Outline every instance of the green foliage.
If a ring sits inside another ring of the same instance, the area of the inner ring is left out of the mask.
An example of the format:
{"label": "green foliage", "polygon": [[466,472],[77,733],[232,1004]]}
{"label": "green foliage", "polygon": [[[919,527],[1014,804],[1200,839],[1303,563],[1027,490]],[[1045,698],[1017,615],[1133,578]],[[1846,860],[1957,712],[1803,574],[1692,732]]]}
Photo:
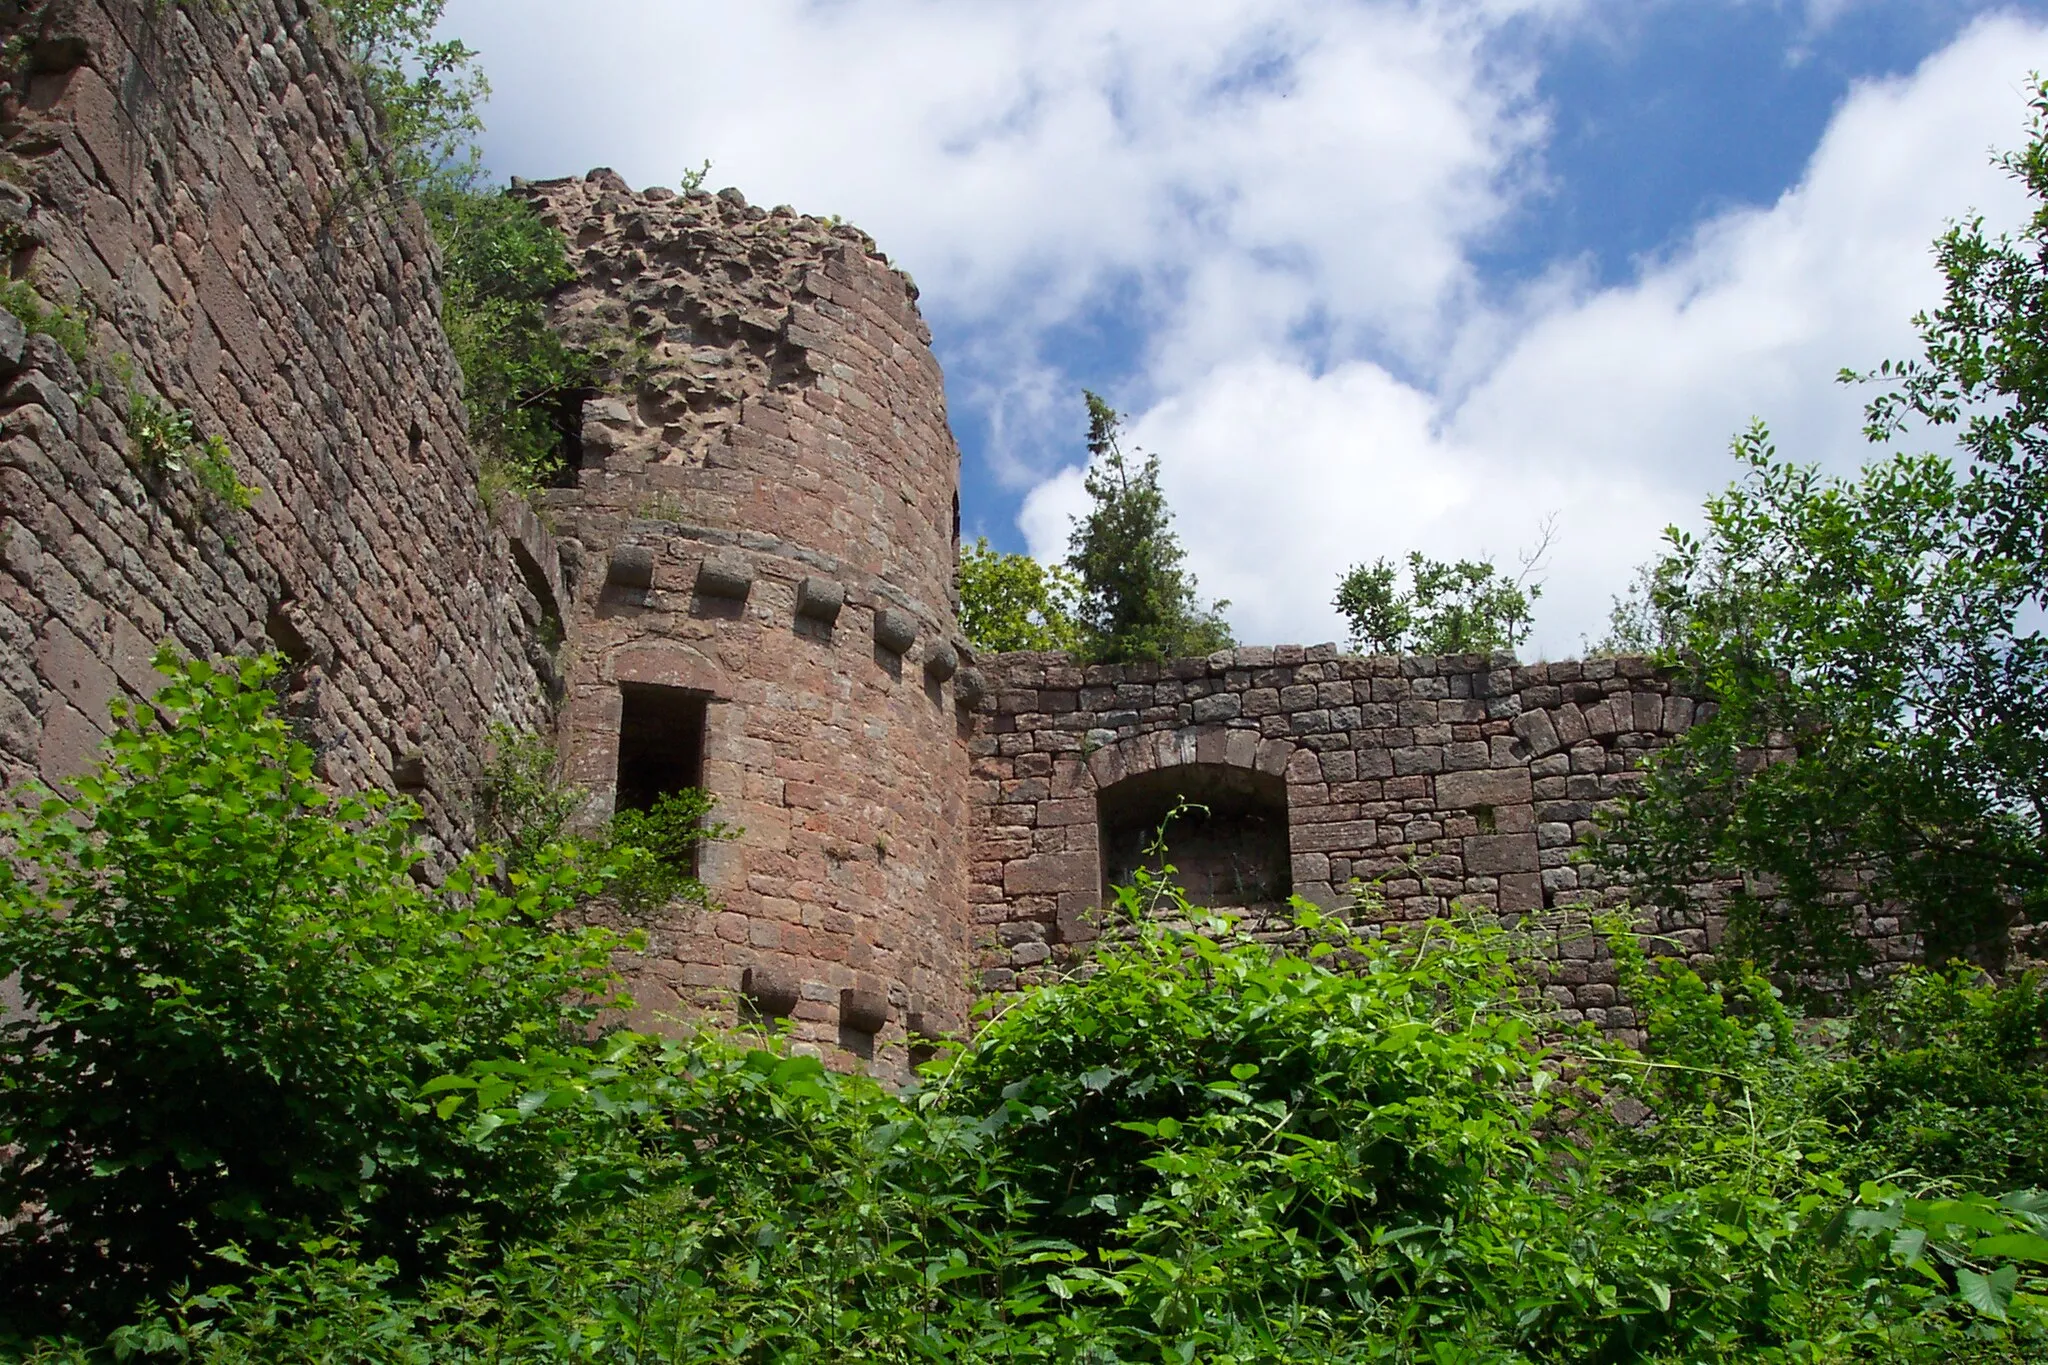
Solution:
{"label": "green foliage", "polygon": [[992,550],[984,537],[961,550],[957,570],[961,603],[960,618],[963,631],[976,649],[991,652],[1019,650],[1083,652],[1084,637],[1077,618],[1081,584],[1071,571],[1062,565],[1046,565],[1025,554],[1006,554]]}
{"label": "green foliage", "polygon": [[520,872],[535,865],[545,852],[568,837],[572,823],[588,803],[588,793],[561,780],[559,753],[550,735],[522,731],[502,723],[494,723],[488,731],[488,750],[471,796],[479,841],[499,851],[509,872]]}
{"label": "green foliage", "polygon": [[2048,1013],[2048,982],[2031,973],[1995,986],[1960,965],[1946,972],[1913,971],[1862,1002],[1853,1020],[1843,1065],[1830,1075],[1824,1109],[1865,1153],[1864,1165],[1889,1179],[1963,1181],[1978,1189],[2048,1188]]}
{"label": "green foliage", "polygon": [[48,335],[58,344],[81,372],[91,369],[94,351],[92,320],[88,315],[78,309],[46,303],[27,280],[11,280],[0,286],[0,305],[19,320],[31,335]]}
{"label": "green foliage", "polygon": [[1626,592],[1612,599],[1607,633],[1597,642],[1585,641],[1585,653],[1588,658],[1627,656],[1670,658],[1680,648],[1687,623],[1680,614],[1682,602],[1672,575],[1678,570],[1669,560],[1661,558],[1637,569]]}
{"label": "green foliage", "polygon": [[2015,910],[2040,903],[2047,867],[2041,842],[2041,775],[2048,767],[2048,643],[2023,623],[2041,582],[2029,567],[1997,552],[1969,485],[1940,457],[1893,457],[1846,481],[1779,460],[1760,426],[1736,442],[1747,477],[1708,503],[1704,537],[1671,531],[1655,603],[1684,626],[1678,660],[1719,709],[1652,760],[1642,794],[1621,815],[1601,855],[1666,904],[1686,902],[1705,868],[1744,873],[1731,910],[1738,950],[1832,986],[1855,978],[1868,956],[1851,923],[1852,892],[1911,911],[1933,959],[1995,953]]}
{"label": "green foliage", "polygon": [[489,93],[489,85],[475,64],[476,53],[460,41],[436,35],[446,0],[324,0],[382,122],[383,157],[373,166],[365,166],[366,188],[412,196],[436,185],[465,186],[473,179],[478,156],[473,139],[482,129],[480,110]]}
{"label": "green foliage", "polygon": [[104,762],[65,797],[46,792],[0,820],[0,977],[16,975],[27,1012],[0,1023],[0,1144],[17,1150],[0,1168],[0,1247],[8,1318],[104,1314],[185,1279],[203,1252],[230,1242],[275,1253],[315,1227],[352,1217],[368,1242],[413,1260],[459,1214],[502,1228],[536,1216],[560,1191],[560,1173],[539,1127],[506,1139],[441,1121],[415,1088],[453,1068],[515,1064],[568,1049],[613,990],[609,956],[621,943],[604,932],[556,933],[549,921],[594,887],[594,877],[555,853],[499,891],[466,865],[433,891],[414,881],[410,807],[372,795],[337,799],[312,780],[313,756],[272,712],[275,659],[182,664],[166,651],[157,661],[167,680],[148,707],[119,706]]}
{"label": "green foliage", "polygon": [[741,831],[711,818],[714,801],[696,788],[663,794],[649,810],[625,809],[599,824],[579,820],[589,805],[589,794],[561,779],[558,754],[547,735],[520,732],[500,723],[490,730],[491,749],[473,794],[480,839],[502,858],[506,874],[523,874],[568,847],[585,862],[604,869],[606,896],[629,914],[645,914],[679,900],[707,907],[714,903],[709,889],[693,874],[698,850],[705,843],[735,839]]}
{"label": "green foliage", "polygon": [[1406,648],[1415,623],[1413,598],[1397,587],[1398,569],[1383,557],[1373,563],[1355,565],[1341,581],[1333,603],[1349,621],[1352,646],[1382,654],[1394,654]]}
{"label": "green foliage", "polygon": [[1093,392],[1085,393],[1090,419],[1088,446],[1091,462],[1084,481],[1094,507],[1072,527],[1067,564],[1080,582],[1079,618],[1088,638],[1088,656],[1095,661],[1117,662],[1207,655],[1235,644],[1221,614],[1228,602],[1201,607],[1193,578],[1181,565],[1184,558],[1159,482],[1159,456],[1141,453],[1136,464],[1120,450],[1121,416]]}
{"label": "green foliage", "polygon": [[382,157],[361,168],[355,193],[393,194],[418,200],[442,251],[443,326],[464,377],[471,438],[483,457],[483,492],[527,494],[564,476],[559,408],[564,400],[593,384],[600,364],[589,352],[567,344],[547,326],[546,303],[553,291],[573,278],[562,240],[523,201],[484,185],[476,141],[488,88],[472,48],[437,34],[446,0],[326,0],[340,35],[383,121]]}
{"label": "green foliage", "polygon": [[618,810],[595,839],[595,848],[614,870],[607,892],[620,907],[630,913],[649,913],[679,899],[707,907],[714,903],[710,891],[693,873],[698,849],[705,843],[736,838],[739,831],[709,818],[715,802],[700,789],[687,789],[660,795],[649,809]]}
{"label": "green foliage", "polygon": [[[1595,1363],[2013,1361],[2048,1351],[2048,1196],[1955,1188],[1935,1193],[1861,1177],[1859,1162],[1885,1155],[1827,1119],[1850,1075],[1918,1043],[1875,1030],[1854,1063],[1803,1048],[1770,986],[1748,971],[1708,981],[1608,926],[1648,1029],[1643,1053],[1563,1029],[1517,969],[1529,946],[1494,926],[1439,920],[1363,937],[1299,903],[1293,946],[1278,950],[1196,910],[1161,876],[1118,893],[1128,920],[1093,972],[1021,995],[901,1095],[770,1046],[616,1036],[571,1079],[471,1062],[417,1088],[458,1126],[489,1116],[504,1135],[549,1118],[549,1094],[602,1117],[611,1151],[630,1150],[643,1178],[546,1238],[510,1245],[471,1236],[424,1278],[346,1232],[313,1239],[245,1284],[179,1296],[114,1334],[112,1350],[213,1361],[1125,1361]],[[2020,1046],[2041,997],[1963,985],[1967,1008],[1902,994],[1898,1016],[2039,1070]],[[1633,1128],[1615,1119],[1624,1097],[1653,1115]],[[37,1359],[82,1359],[88,1353],[52,1341]]]}
{"label": "green foliage", "polygon": [[597,381],[597,358],[564,342],[547,324],[547,302],[554,291],[574,278],[560,233],[544,223],[527,203],[503,191],[444,181],[423,189],[420,200],[443,253],[443,325],[464,375],[471,439],[485,456],[487,480],[523,492],[559,481],[564,474],[560,407]]}
{"label": "green foliage", "polygon": [[1352,645],[1379,653],[1463,654],[1511,651],[1526,640],[1532,627],[1531,610],[1543,586],[1529,579],[1550,538],[1546,529],[1543,545],[1524,560],[1524,572],[1511,580],[1487,560],[1436,561],[1414,551],[1408,555],[1409,589],[1399,587],[1399,569],[1386,558],[1356,565],[1341,580],[1333,603],[1349,622]]}
{"label": "green foliage", "polygon": [[1742,874],[1737,943],[1782,969],[1838,984],[1867,965],[1848,919],[1857,897],[1907,912],[1935,963],[1957,955],[1995,962],[2014,916],[2037,912],[2048,898],[2048,641],[2038,624],[2048,598],[2048,407],[2037,338],[2048,324],[2048,86],[2038,86],[2030,142],[2003,162],[2034,200],[2034,217],[2018,237],[1989,238],[1975,218],[1955,226],[1935,244],[1946,287],[1942,307],[1917,319],[1923,356],[1857,377],[1890,386],[1868,408],[1867,435],[1888,442],[1911,420],[1953,433],[1966,461],[1894,454],[1843,480],[1779,459],[1761,425],[1736,440],[1743,480],[1709,503],[1704,536],[1668,532],[1669,553],[1651,570],[1650,607],[1672,629],[1672,656],[1721,708],[1656,759],[1641,800],[1625,813],[1605,856],[1668,902],[1682,901],[1703,870]]}
{"label": "green foliage", "polygon": [[139,389],[131,389],[125,423],[134,451],[148,468],[157,473],[191,472],[201,489],[221,504],[246,511],[261,489],[239,482],[225,438],[217,434],[201,434],[195,415],[188,409],[174,409]]}

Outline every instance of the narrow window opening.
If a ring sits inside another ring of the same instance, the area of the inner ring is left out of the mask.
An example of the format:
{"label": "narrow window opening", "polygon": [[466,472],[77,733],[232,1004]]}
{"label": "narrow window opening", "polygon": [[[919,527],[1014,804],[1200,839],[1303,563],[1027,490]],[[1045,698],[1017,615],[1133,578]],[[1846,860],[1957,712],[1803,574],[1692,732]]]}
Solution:
{"label": "narrow window opening", "polygon": [[[706,697],[679,689],[648,685],[623,684],[615,802],[616,810],[651,811],[664,796],[703,787],[703,761],[707,706]],[[690,846],[688,875],[700,876],[700,846]]]}
{"label": "narrow window opening", "polygon": [[585,403],[599,396],[599,390],[587,387],[564,390],[555,401],[554,416],[560,467],[551,482],[555,487],[575,487],[578,483],[578,476],[584,467],[585,449],[582,435]]}

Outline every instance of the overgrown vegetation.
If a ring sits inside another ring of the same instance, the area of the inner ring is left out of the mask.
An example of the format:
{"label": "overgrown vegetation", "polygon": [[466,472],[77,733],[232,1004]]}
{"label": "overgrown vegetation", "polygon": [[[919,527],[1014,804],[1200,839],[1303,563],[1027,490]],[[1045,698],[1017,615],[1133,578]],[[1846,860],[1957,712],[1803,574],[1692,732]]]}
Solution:
{"label": "overgrown vegetation", "polygon": [[521,200],[469,180],[448,178],[423,190],[420,200],[443,253],[443,326],[464,376],[471,438],[484,457],[486,490],[501,487],[518,494],[559,482],[566,473],[564,423],[581,423],[581,394],[597,385],[601,363],[589,351],[568,345],[548,324],[546,304],[553,291],[574,278],[561,236]]}
{"label": "overgrown vegetation", "polygon": [[567,344],[546,322],[549,295],[573,278],[563,242],[523,201],[486,183],[476,142],[488,86],[472,50],[459,40],[437,36],[446,0],[327,0],[337,29],[381,118],[381,155],[364,152],[357,193],[416,198],[442,251],[443,326],[464,376],[470,434],[483,460],[482,493],[524,495],[564,478],[565,424],[581,421],[575,398],[597,384],[606,362],[586,349]]}
{"label": "overgrown vegetation", "polygon": [[461,41],[437,35],[447,0],[323,0],[381,121],[381,157],[373,157],[364,149],[359,174],[363,191],[414,197],[438,186],[473,183],[480,158],[474,139],[483,129],[481,110],[490,88],[476,60],[478,54]]}
{"label": "overgrown vegetation", "polygon": [[962,629],[976,648],[987,650],[1065,650],[1083,662],[1125,662],[1205,655],[1235,644],[1223,614],[1229,602],[1201,603],[1160,484],[1160,462],[1157,454],[1126,455],[1121,446],[1122,416],[1096,393],[1084,392],[1090,418],[1084,486],[1093,503],[1087,514],[1073,519],[1065,564],[1045,565],[1028,555],[993,552],[984,539],[960,552],[958,570]]}
{"label": "overgrown vegetation", "polygon": [[648,810],[621,809],[602,822],[588,819],[589,793],[562,780],[558,752],[547,736],[497,725],[490,732],[490,753],[474,793],[479,836],[499,856],[506,875],[519,875],[543,865],[565,846],[583,863],[607,868],[606,898],[629,914],[643,914],[680,901],[708,908],[715,904],[709,890],[693,873],[701,845],[736,838],[741,831],[713,818],[714,801],[700,789],[686,789],[661,795]]}
{"label": "overgrown vegetation", "polygon": [[1888,443],[1912,421],[1955,432],[1968,462],[1896,453],[1843,480],[1780,458],[1760,424],[1735,442],[1743,480],[1709,503],[1703,535],[1668,532],[1669,553],[1646,573],[1644,630],[1671,644],[1666,659],[1719,707],[1654,760],[1641,797],[1622,814],[1604,856],[1665,904],[1689,902],[1704,870],[1740,876],[1732,907],[1736,946],[1810,983],[1868,984],[1869,949],[1853,923],[1859,904],[1905,912],[1937,963],[1957,954],[1995,964],[2012,923],[2048,910],[2048,638],[2038,625],[2048,601],[2048,395],[2037,340],[2048,325],[2048,86],[2037,86],[2030,142],[2003,163],[2033,198],[2034,218],[2018,237],[1988,237],[1978,219],[1954,226],[1935,246],[1946,285],[1942,306],[1917,320],[1923,356],[1854,378],[1887,386],[1868,409],[1868,437]]}
{"label": "overgrown vegetation", "polygon": [[[2025,1125],[2043,1108],[2044,987],[1918,975],[1867,1007],[1841,1048],[1818,1048],[1753,972],[1709,981],[1610,928],[1649,1035],[1644,1052],[1562,1027],[1525,971],[1529,945],[1480,920],[1408,924],[1368,938],[1298,902],[1295,941],[1276,949],[1185,903],[1163,868],[1117,893],[1125,926],[1090,973],[1017,997],[900,1094],[768,1044],[591,1033],[618,940],[552,924],[603,870],[556,850],[500,884],[476,863],[440,892],[414,882],[402,806],[327,798],[271,713],[265,663],[169,665],[156,713],[128,715],[103,770],[11,826],[0,969],[18,970],[33,1014],[5,1025],[0,1138],[24,1148],[5,1179],[6,1322],[17,1354],[40,1360],[652,1361],[656,1360],[1662,1362],[2014,1361],[2048,1352],[2048,1196],[2025,1192],[2043,1160]],[[1927,1136],[1938,1121],[1963,1156]]]}
{"label": "overgrown vegetation", "polygon": [[147,707],[116,706],[118,726],[101,769],[0,819],[0,976],[16,975],[27,1012],[0,1022],[0,1148],[0,1224],[0,1295],[16,1328],[109,1317],[182,1282],[218,1247],[276,1260],[312,1229],[345,1227],[362,1246],[418,1267],[462,1217],[499,1236],[567,1203],[579,1183],[556,1134],[444,1122],[420,1087],[451,1070],[531,1070],[577,1042],[612,993],[610,954],[625,943],[602,930],[558,931],[552,921],[599,884],[571,850],[548,850],[501,890],[474,861],[433,891],[414,881],[413,808],[374,796],[334,798],[312,780],[313,756],[273,712],[275,659],[189,664],[162,655],[166,684]]}

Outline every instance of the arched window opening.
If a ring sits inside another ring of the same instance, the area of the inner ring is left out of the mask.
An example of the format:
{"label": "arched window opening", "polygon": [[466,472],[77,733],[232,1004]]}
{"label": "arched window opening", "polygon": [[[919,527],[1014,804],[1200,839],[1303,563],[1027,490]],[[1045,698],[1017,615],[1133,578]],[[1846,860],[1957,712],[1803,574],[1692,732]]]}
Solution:
{"label": "arched window opening", "polygon": [[1192,764],[1161,769],[1128,778],[1097,794],[1106,899],[1114,885],[1128,883],[1138,866],[1158,867],[1160,859],[1152,850],[1164,827],[1164,861],[1175,868],[1174,878],[1194,905],[1212,908],[1254,908],[1286,901],[1291,887],[1285,780],[1247,769],[1218,764]]}

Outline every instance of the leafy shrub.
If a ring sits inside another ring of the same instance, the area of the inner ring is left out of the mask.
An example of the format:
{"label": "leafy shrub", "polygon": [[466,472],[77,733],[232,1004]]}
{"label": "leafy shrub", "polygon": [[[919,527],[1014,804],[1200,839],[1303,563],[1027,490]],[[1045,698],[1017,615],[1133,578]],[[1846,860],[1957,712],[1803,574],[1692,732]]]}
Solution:
{"label": "leafy shrub", "polygon": [[736,838],[737,831],[710,818],[714,801],[700,789],[690,789],[662,794],[648,810],[628,809],[618,811],[595,840],[614,870],[607,892],[628,913],[647,913],[678,899],[709,906],[712,894],[694,874],[697,850],[705,842]]}
{"label": "leafy shrub", "polygon": [[488,751],[472,795],[479,840],[501,852],[508,871],[517,872],[532,866],[548,848],[567,837],[571,823],[587,804],[588,794],[561,781],[559,753],[550,737],[539,732],[524,732],[498,722],[488,729]]}
{"label": "leafy shrub", "polygon": [[1917,970],[1904,974],[1890,989],[1863,1002],[1852,1023],[1844,1065],[1833,1075],[1827,1108],[1856,1143],[1861,1163],[1874,1178],[1959,1181],[1978,1189],[2048,1188],[2048,982],[2032,973],[1995,985],[1974,969],[1959,965],[1945,972]]}
{"label": "leafy shrub", "polygon": [[739,831],[711,818],[714,801],[697,788],[662,795],[648,811],[626,809],[589,829],[577,829],[578,819],[590,802],[588,792],[562,781],[558,755],[549,737],[496,724],[490,731],[491,749],[475,791],[479,836],[502,856],[506,872],[521,872],[559,847],[576,847],[590,864],[604,868],[606,895],[630,915],[650,912],[679,899],[705,906],[712,903],[711,893],[694,875],[697,850],[703,843],[735,838]]}
{"label": "leafy shrub", "polygon": [[417,1251],[457,1214],[479,1215],[501,1228],[547,1203],[558,1175],[540,1131],[500,1142],[440,1120],[415,1089],[450,1070],[565,1048],[612,995],[609,955],[620,943],[603,932],[556,933],[549,919],[592,889],[594,877],[558,854],[540,859],[501,893],[470,864],[432,891],[413,879],[412,807],[373,795],[334,798],[312,780],[313,756],[271,711],[276,660],[181,664],[166,652],[157,662],[168,681],[149,706],[120,706],[105,760],[66,797],[45,793],[32,810],[0,817],[0,976],[17,974],[27,1013],[0,1023],[0,1142],[19,1151],[0,1166],[0,1219],[20,1220],[0,1237],[9,1313],[102,1313],[187,1277],[201,1253],[230,1241],[274,1249],[341,1217],[354,1218],[371,1245]]}
{"label": "leafy shrub", "polygon": [[[1922,1198],[1883,1184],[1852,1188],[1828,1170],[1827,1128],[1800,1107],[1806,1052],[1774,1045],[1743,987],[1663,967],[1671,1022],[1706,1021],[1719,1041],[1684,1064],[1559,1031],[1510,978],[1516,943],[1496,929],[1437,922],[1366,940],[1302,907],[1299,952],[1256,943],[1219,925],[1136,925],[1099,971],[1032,992],[904,1095],[776,1049],[719,1040],[613,1040],[581,1092],[635,1138],[646,1181],[545,1238],[509,1247],[472,1239],[426,1280],[345,1234],[316,1240],[238,1289],[182,1296],[116,1334],[116,1348],[214,1361],[638,1361],[665,1360],[1460,1362],[2011,1362],[2048,1350],[2041,1203],[2037,1196]],[[512,1134],[550,1108],[461,1088],[492,1069],[474,1066],[424,1088],[477,1101]],[[1600,1096],[1623,1084],[1656,1102],[1653,1119],[1632,1129],[1608,1119]],[[1728,1082],[1718,1094],[1665,1092],[1653,1078],[1696,1065]],[[1169,887],[1151,887],[1171,912],[1194,916]]]}
{"label": "leafy shrub", "polygon": [[[1937,1100],[1959,1060],[1998,1073],[1965,1086],[1977,1122],[2040,1076],[2040,988],[1918,977],[1857,1027],[1844,1058],[1799,1041],[1799,1024],[1754,971],[1701,975],[1614,938],[1648,1041],[1642,1052],[1561,1025],[1521,971],[1528,944],[1486,921],[1404,924],[1365,936],[1301,903],[1281,947],[1191,908],[1163,872],[1118,893],[1126,918],[1092,969],[1012,999],[901,1094],[770,1043],[591,1034],[615,939],[550,932],[545,921],[597,885],[596,852],[539,845],[500,885],[473,863],[443,892],[413,882],[401,808],[325,796],[267,708],[266,664],[177,666],[151,712],[131,717],[79,797],[13,819],[0,967],[18,967],[34,1014],[5,1025],[0,1137],[23,1148],[0,1188],[23,1223],[5,1237],[13,1323],[88,1325],[153,1289],[167,1306],[140,1310],[99,1349],[52,1335],[20,1344],[37,1360],[174,1355],[203,1361],[1364,1361],[1510,1363],[2012,1361],[2048,1352],[2048,1196],[1997,1189],[2014,1165],[1927,1169],[1911,1189],[1866,1178],[1876,1140],[1855,1115]],[[528,744],[529,797],[545,812],[551,774]],[[685,802],[672,836],[702,816]]]}

